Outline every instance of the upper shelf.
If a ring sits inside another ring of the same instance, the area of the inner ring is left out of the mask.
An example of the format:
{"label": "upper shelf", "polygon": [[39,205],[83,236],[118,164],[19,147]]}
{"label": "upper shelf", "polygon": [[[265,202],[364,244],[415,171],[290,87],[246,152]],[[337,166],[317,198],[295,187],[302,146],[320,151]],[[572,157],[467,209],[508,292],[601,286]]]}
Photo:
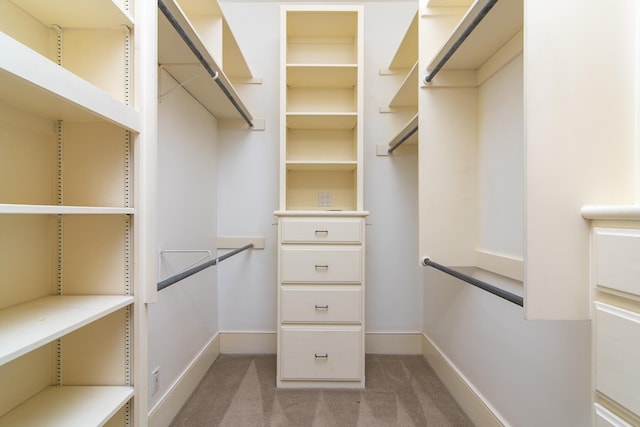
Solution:
{"label": "upper shelf", "polygon": [[324,64],[312,65],[307,64],[303,65],[297,65],[289,64],[287,67],[287,85],[291,87],[354,87],[357,83],[357,75],[358,69],[355,64],[346,64],[328,65]]}
{"label": "upper shelf", "polygon": [[103,119],[125,128],[136,132],[140,130],[140,114],[100,89],[8,36],[0,31],[0,49],[3,53],[0,57],[0,101],[19,109],[56,120],[64,120],[87,121]]}
{"label": "upper shelf", "polygon": [[[162,0],[162,4],[171,17],[167,17],[164,11],[158,12],[158,62],[178,83],[207,109],[216,118],[252,120],[252,116],[240,98],[227,76],[227,72],[234,73],[239,79],[250,79],[251,75],[237,48],[237,44],[220,13],[219,6],[211,4],[216,2],[205,2],[193,0],[181,1],[179,5],[175,0]],[[223,51],[231,45],[230,52],[237,51],[228,55]],[[218,52],[211,52],[215,46]]]}
{"label": "upper shelf", "polygon": [[[443,70],[477,70],[502,47],[523,29],[523,0],[500,0],[492,6],[487,14],[482,18],[483,9],[493,0],[476,0],[469,8],[456,27],[428,64],[427,71],[431,71],[457,46],[457,48],[442,67]],[[472,24],[481,18],[482,19],[460,45],[461,38]]]}
{"label": "upper shelf", "polygon": [[389,66],[389,69],[393,70],[402,69],[410,69],[417,63],[418,59],[418,13],[416,12]]}
{"label": "upper shelf", "polygon": [[47,26],[57,25],[63,28],[99,28],[116,27],[120,25],[133,26],[133,18],[114,0],[90,0],[85,1],[69,0],[10,0],[10,1]]}

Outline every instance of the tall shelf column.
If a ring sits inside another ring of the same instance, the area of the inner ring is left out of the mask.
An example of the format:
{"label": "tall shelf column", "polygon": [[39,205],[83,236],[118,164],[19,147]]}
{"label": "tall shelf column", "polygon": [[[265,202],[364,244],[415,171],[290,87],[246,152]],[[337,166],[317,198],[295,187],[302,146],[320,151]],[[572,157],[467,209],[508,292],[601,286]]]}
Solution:
{"label": "tall shelf column", "polygon": [[277,385],[284,388],[313,387],[364,388],[364,219],[368,213],[363,210],[363,143],[362,128],[363,106],[363,15],[361,6],[282,6],[281,13],[281,92],[280,209],[274,213],[278,218],[279,239],[278,264],[278,340]]}

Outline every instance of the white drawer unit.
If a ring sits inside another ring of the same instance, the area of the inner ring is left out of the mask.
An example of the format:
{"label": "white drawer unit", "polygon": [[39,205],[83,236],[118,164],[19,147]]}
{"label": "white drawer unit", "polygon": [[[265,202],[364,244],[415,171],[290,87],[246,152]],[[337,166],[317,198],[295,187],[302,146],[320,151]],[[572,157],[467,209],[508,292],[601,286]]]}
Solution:
{"label": "white drawer unit", "polygon": [[636,295],[640,295],[640,230],[634,229],[623,229],[595,228],[596,270],[596,284],[601,287]]}
{"label": "white drawer unit", "polygon": [[362,250],[361,246],[343,247],[330,247],[332,248],[313,246],[306,247],[296,246],[283,246],[281,250],[281,257],[282,283],[360,283],[362,272]]}
{"label": "white drawer unit", "polygon": [[327,218],[323,219],[313,218],[287,218],[282,220],[281,235],[282,243],[299,243],[356,244],[361,243],[362,239],[362,218]]}
{"label": "white drawer unit", "polygon": [[281,378],[285,380],[336,381],[358,381],[362,378],[363,360],[361,356],[362,352],[361,328],[357,327],[337,329],[326,329],[290,327],[282,326],[281,343],[282,354],[280,358]]}
{"label": "white drawer unit", "polygon": [[342,287],[338,289],[334,287],[296,287],[288,286],[281,289],[281,323],[360,323],[362,318],[362,291],[360,287]]}
{"label": "white drawer unit", "polygon": [[597,391],[620,404],[635,414],[640,415],[640,313],[629,311],[612,305],[596,302],[595,341],[595,386]]}

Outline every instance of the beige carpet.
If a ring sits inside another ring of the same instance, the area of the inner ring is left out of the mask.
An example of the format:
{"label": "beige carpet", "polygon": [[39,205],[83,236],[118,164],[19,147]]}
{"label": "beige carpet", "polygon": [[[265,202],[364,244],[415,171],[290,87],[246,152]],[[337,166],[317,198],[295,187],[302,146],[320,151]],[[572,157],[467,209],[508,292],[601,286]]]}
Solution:
{"label": "beige carpet", "polygon": [[366,388],[362,390],[283,390],[275,388],[276,355],[220,355],[193,394],[170,425],[175,427],[182,426],[289,426],[296,427],[355,426],[473,426],[469,420],[455,403],[431,368],[421,356],[366,355]]}

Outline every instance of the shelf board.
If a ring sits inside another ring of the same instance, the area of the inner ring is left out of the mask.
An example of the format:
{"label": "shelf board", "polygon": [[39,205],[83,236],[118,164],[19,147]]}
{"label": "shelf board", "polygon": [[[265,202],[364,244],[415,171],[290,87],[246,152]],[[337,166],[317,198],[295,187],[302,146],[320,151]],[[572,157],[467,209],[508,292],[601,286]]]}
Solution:
{"label": "shelf board", "polygon": [[47,205],[13,204],[0,204],[0,214],[55,214],[98,214],[100,215],[105,214],[109,215],[116,214],[135,214],[135,208],[116,207],[103,207],[81,206],[69,206]]}
{"label": "shelf board", "polygon": [[287,170],[296,171],[351,171],[357,168],[357,161],[287,161],[286,166]]}
{"label": "shelf board", "polygon": [[[444,66],[442,70],[476,70],[508,41],[523,28],[523,0],[501,0],[494,5],[489,12],[462,44]],[[470,8],[439,51],[429,63],[426,70],[432,70],[456,42],[460,36],[489,0],[478,0]]]}
{"label": "shelf board", "polygon": [[415,62],[413,66],[389,104],[390,107],[400,107],[413,106],[417,107],[418,103],[418,91],[420,83],[418,69],[418,62]]}
{"label": "shelf board", "polygon": [[29,14],[47,26],[57,25],[63,28],[101,28],[116,27],[122,25],[133,27],[133,18],[113,0],[94,0],[88,1],[66,0],[9,0]]}
{"label": "shelf board", "polygon": [[287,25],[286,33],[288,38],[297,37],[341,38],[355,38],[357,34],[357,14],[356,10],[357,6],[344,6],[339,10],[331,10],[321,11],[308,9],[308,6],[300,5],[298,11],[292,8],[288,8]]}
{"label": "shelf board", "polygon": [[37,394],[0,418],[0,426],[53,426],[78,427],[103,425],[134,396],[134,387],[116,386],[50,386]]}
{"label": "shelf board", "polygon": [[[216,118],[227,119],[241,119],[242,117],[225,94],[167,19],[162,12],[158,12],[158,62],[185,90]],[[172,0],[166,0],[165,4],[211,69],[218,72],[218,79],[236,101],[244,110],[248,111],[229,80],[206,47],[199,38],[196,31],[179,6]],[[252,118],[251,114],[247,115]]]}
{"label": "shelf board", "polygon": [[100,89],[6,35],[0,32],[0,49],[3,53],[0,57],[0,101],[14,108],[55,120],[88,121],[105,120],[132,131],[139,132],[141,125],[140,113],[129,107]]}
{"label": "shelf board", "polygon": [[418,60],[418,14],[417,10],[389,66],[389,69],[410,69]]}
{"label": "shelf board", "polygon": [[0,310],[0,341],[3,345],[0,349],[0,366],[39,347],[128,305],[133,303],[133,296],[109,295],[99,296],[47,296],[24,303],[8,307]]}
{"label": "shelf board", "polygon": [[[418,113],[416,113],[399,131],[388,143],[389,147],[393,146],[397,143],[414,129],[418,127]],[[418,140],[418,132],[414,132],[403,144],[417,144]]]}
{"label": "shelf board", "polygon": [[290,129],[353,129],[357,123],[357,113],[311,113],[302,112],[298,113],[286,113],[286,126]]}
{"label": "shelf board", "polygon": [[356,86],[358,69],[356,64],[287,64],[287,85],[291,87],[326,87],[337,88],[335,87],[350,88]]}

